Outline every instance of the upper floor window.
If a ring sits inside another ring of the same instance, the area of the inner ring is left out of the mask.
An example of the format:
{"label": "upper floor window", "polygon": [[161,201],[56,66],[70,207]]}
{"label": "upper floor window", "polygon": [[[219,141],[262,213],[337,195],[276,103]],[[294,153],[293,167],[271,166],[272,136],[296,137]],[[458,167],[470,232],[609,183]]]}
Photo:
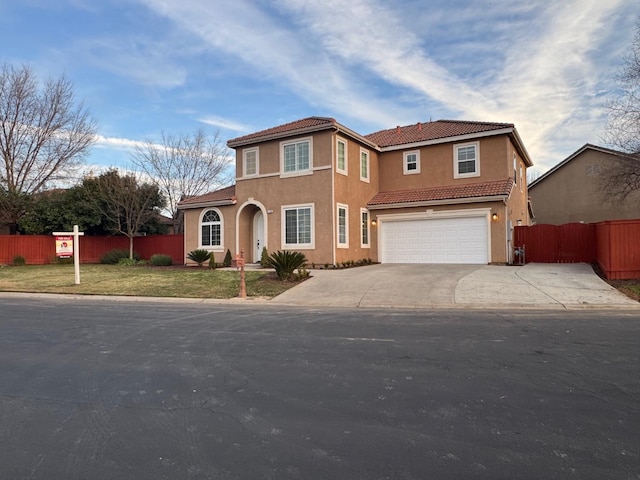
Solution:
{"label": "upper floor window", "polygon": [[259,164],[258,149],[243,150],[243,176],[253,176],[258,174],[259,170]]}
{"label": "upper floor window", "polygon": [[413,151],[411,152],[405,152],[403,160],[403,172],[406,176],[406,174],[415,174],[420,173],[420,151]]}
{"label": "upper floor window", "polygon": [[338,247],[349,247],[348,236],[348,205],[338,204],[337,209],[337,225],[338,243]]}
{"label": "upper floor window", "polygon": [[309,205],[283,206],[282,209],[284,220],[282,224],[283,236],[283,248],[313,248],[314,243],[313,238],[314,238],[313,223],[314,223],[313,204]]}
{"label": "upper floor window", "polygon": [[517,164],[518,166],[516,154],[514,152],[513,156],[513,160],[514,182],[517,186],[518,181],[517,176],[518,171]]}
{"label": "upper floor window", "polygon": [[363,181],[369,182],[369,151],[362,149],[360,151],[360,179]]}
{"label": "upper floor window", "polygon": [[310,138],[299,140],[291,142],[281,142],[281,170],[283,174],[310,173],[312,169],[312,142]]}
{"label": "upper floor window", "polygon": [[219,211],[212,209],[204,212],[201,221],[201,228],[200,245],[203,247],[222,247],[222,218]]}
{"label": "upper floor window", "polygon": [[348,168],[347,159],[347,142],[341,139],[337,139],[336,150],[336,169],[338,173],[347,174],[347,166]]}
{"label": "upper floor window", "polygon": [[480,176],[479,145],[478,141],[473,143],[456,145],[454,147],[454,178],[460,178]]}

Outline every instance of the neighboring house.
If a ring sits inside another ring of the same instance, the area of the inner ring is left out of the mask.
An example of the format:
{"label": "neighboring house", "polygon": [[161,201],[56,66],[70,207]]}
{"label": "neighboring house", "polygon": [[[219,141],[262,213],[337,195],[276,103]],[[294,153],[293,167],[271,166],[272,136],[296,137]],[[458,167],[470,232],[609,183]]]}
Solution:
{"label": "neighboring house", "polygon": [[221,262],[228,248],[234,255],[244,249],[246,262],[259,262],[263,246],[270,252],[278,250],[296,250],[305,254],[310,264],[321,266],[366,259],[384,263],[505,263],[510,261],[513,224],[529,224],[526,168],[533,164],[513,124],[443,120],[394,128],[362,136],[330,118],[311,117],[230,140],[227,145],[236,150],[236,185],[182,201],[179,206],[185,213],[185,253],[200,247],[214,252],[216,260]]}
{"label": "neighboring house", "polygon": [[529,192],[535,217],[535,223],[557,225],[576,222],[591,223],[609,220],[632,219],[640,218],[638,196],[632,197],[623,205],[618,205],[609,201],[599,188],[600,177],[612,163],[621,158],[628,157],[625,153],[589,144],[585,145],[529,184]]}

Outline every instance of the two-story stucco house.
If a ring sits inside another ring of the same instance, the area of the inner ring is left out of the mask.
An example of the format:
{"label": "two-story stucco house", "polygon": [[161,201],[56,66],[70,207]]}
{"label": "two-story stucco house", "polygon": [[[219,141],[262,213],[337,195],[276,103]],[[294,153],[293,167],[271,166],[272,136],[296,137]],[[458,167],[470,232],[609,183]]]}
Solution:
{"label": "two-story stucco house", "polygon": [[310,117],[230,140],[227,145],[236,150],[236,185],[182,201],[180,207],[185,213],[185,252],[201,248],[213,251],[217,261],[221,261],[228,248],[234,255],[244,249],[246,262],[259,262],[263,246],[269,251],[294,250],[304,253],[310,263],[320,266],[364,259],[385,263],[506,263],[510,261],[512,229],[515,224],[529,224],[526,169],[533,164],[513,124],[443,120],[417,124],[361,135],[330,118]]}

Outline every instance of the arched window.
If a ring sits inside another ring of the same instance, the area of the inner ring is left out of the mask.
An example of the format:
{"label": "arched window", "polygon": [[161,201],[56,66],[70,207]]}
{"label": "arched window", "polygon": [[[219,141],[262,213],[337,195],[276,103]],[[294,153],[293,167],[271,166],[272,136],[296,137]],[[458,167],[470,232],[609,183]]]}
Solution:
{"label": "arched window", "polygon": [[201,222],[201,247],[222,247],[222,222],[220,213],[216,210],[208,210],[203,214]]}

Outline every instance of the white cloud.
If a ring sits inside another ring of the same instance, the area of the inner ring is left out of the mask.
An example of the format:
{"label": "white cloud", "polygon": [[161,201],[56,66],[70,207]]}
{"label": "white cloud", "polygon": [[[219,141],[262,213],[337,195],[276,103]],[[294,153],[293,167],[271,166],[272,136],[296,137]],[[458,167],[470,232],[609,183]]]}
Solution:
{"label": "white cloud", "polygon": [[[379,0],[327,0],[321,3],[302,0],[278,0],[270,4],[245,0],[211,3],[201,0],[139,0],[146,6],[202,40],[211,51],[222,52],[248,66],[260,77],[281,85],[324,111],[331,111],[378,128],[411,123],[435,112],[451,117],[478,120],[514,122],[534,159],[543,168],[548,168],[585,143],[597,141],[603,118],[601,102],[593,99],[611,72],[596,68],[594,53],[611,32],[617,16],[633,13],[633,6],[623,0],[575,0],[563,2],[540,0],[519,4],[498,1],[490,3],[434,1],[383,2]],[[214,117],[203,117],[203,122],[226,128],[242,126]]]}
{"label": "white cloud", "polygon": [[96,142],[95,146],[99,148],[105,148],[129,151],[132,151],[139,147],[143,147],[147,146],[147,142],[140,141],[123,138],[111,137],[106,137],[102,135],[96,135]]}
{"label": "white cloud", "polygon": [[251,128],[243,124],[236,122],[232,120],[213,115],[208,115],[199,119],[199,121],[205,124],[238,132],[247,132],[251,130]]}

